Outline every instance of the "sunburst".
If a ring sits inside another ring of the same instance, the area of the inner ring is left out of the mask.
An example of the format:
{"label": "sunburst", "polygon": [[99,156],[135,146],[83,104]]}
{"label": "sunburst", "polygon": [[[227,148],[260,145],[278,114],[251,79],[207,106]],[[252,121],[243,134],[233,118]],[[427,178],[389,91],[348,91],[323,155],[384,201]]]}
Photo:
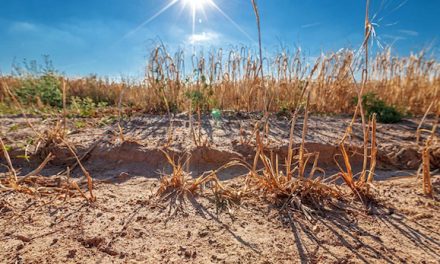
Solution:
{"label": "sunburst", "polygon": [[170,0],[165,6],[156,13],[147,19],[138,26],[126,34],[122,39],[124,39],[135,33],[158,17],[166,11],[178,3],[182,3],[182,9],[186,8],[190,10],[191,14],[192,22],[192,35],[194,36],[196,29],[195,30],[196,23],[196,19],[198,12],[202,13],[207,18],[206,12],[208,8],[215,10],[223,16],[248,39],[255,43],[255,40],[237,23],[228,15],[212,0]]}
{"label": "sunburst", "polygon": [[195,31],[195,30],[197,11],[198,11],[202,12],[205,16],[206,17],[205,11],[205,7],[208,5],[212,6],[213,4],[212,0],[182,0],[184,8],[188,6],[190,7],[192,19],[192,34],[194,37]]}

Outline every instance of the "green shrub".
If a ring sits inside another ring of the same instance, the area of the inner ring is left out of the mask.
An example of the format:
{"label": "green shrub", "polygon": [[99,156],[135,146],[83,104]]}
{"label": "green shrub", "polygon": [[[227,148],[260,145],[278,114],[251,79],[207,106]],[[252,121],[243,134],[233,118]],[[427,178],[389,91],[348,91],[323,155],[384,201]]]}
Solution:
{"label": "green shrub", "polygon": [[217,100],[213,97],[214,93],[213,87],[207,79],[205,75],[201,75],[200,78],[200,88],[199,90],[187,91],[184,95],[192,102],[192,106],[195,108],[199,107],[202,111],[208,111],[211,109],[220,107],[219,106]]}
{"label": "green shrub", "polygon": [[96,105],[94,101],[90,97],[82,98],[75,96],[71,98],[71,108],[77,112],[81,117],[90,117],[94,115],[95,113]]}
{"label": "green shrub", "polygon": [[109,103],[105,102],[101,102],[95,103],[94,100],[89,97],[83,98],[78,97],[74,96],[75,97],[71,97],[71,102],[70,107],[80,115],[78,116],[85,117],[91,117],[96,115],[97,111],[97,109],[107,107]]}
{"label": "green shrub", "polygon": [[203,93],[199,91],[189,91],[185,93],[185,95],[191,102],[193,107],[201,106],[204,103],[205,99]]}
{"label": "green shrub", "polygon": [[15,92],[22,104],[35,104],[40,100],[45,106],[62,107],[62,98],[61,83],[58,72],[54,68],[52,62],[48,56],[44,56],[44,65],[39,65],[35,60],[28,62],[24,59],[23,64],[14,64],[13,67],[14,72],[13,74],[19,77],[20,81],[17,87],[14,87]]}
{"label": "green shrub", "polygon": [[[403,114],[399,111],[393,106],[388,105],[382,100],[378,98],[376,94],[370,92],[362,95],[362,104],[367,116],[370,116],[375,113],[377,116],[377,120],[382,123],[396,123],[402,120]],[[355,99],[355,105],[358,101],[357,97]]]}
{"label": "green shrub", "polygon": [[21,81],[21,86],[16,89],[16,93],[18,97],[22,103],[27,104],[36,103],[38,97],[43,104],[55,107],[62,107],[62,99],[61,84],[59,79],[54,75],[44,75],[37,78],[26,78]]}
{"label": "green shrub", "polygon": [[278,99],[277,102],[279,109],[276,114],[279,117],[290,117],[293,112],[294,112],[295,108],[295,106],[293,102],[285,101]]}

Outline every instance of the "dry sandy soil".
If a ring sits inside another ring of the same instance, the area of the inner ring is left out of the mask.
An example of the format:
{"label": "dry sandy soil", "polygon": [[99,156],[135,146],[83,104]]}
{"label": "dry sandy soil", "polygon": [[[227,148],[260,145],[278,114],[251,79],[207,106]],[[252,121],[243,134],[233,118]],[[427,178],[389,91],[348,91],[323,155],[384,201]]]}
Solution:
{"label": "dry sandy soil", "polygon": [[[69,197],[62,194],[43,196],[4,191],[0,193],[0,263],[440,263],[440,176],[433,176],[435,198],[427,198],[422,193],[421,180],[414,176],[420,164],[420,149],[414,142],[418,119],[409,119],[393,125],[378,125],[378,167],[374,192],[377,202],[366,207],[346,193],[345,200],[315,212],[310,219],[295,210],[287,213],[257,193],[244,195],[238,203],[221,203],[207,190],[202,195],[187,197],[184,201],[162,200],[157,197],[159,172],[168,172],[172,169],[159,149],[163,149],[175,157],[191,155],[187,169],[195,176],[218,167],[233,159],[252,160],[255,153],[252,132],[258,115],[225,113],[222,121],[216,123],[205,116],[201,129],[203,146],[194,146],[187,115],[178,115],[173,120],[173,132],[169,138],[169,119],[159,116],[143,116],[133,117],[123,122],[124,142],[120,138],[115,125],[102,119],[70,119],[68,139],[75,147],[80,157],[84,155],[83,163],[94,179],[95,202],[89,203],[79,196]],[[36,148],[34,131],[27,127],[24,117],[0,117],[0,130],[7,145],[11,147],[10,153],[15,167],[23,175],[35,168],[48,150],[57,156],[41,173],[47,177],[51,177],[75,162],[64,146]],[[306,147],[309,152],[320,152],[320,165],[329,176],[336,171],[334,158],[338,153],[337,144],[351,118],[346,117],[323,117],[315,116],[310,119]],[[268,150],[282,158],[287,153],[289,124],[287,119],[272,117],[269,123],[268,135],[264,139]],[[239,191],[244,185],[246,171],[237,166],[218,174],[224,185]],[[353,136],[350,140],[351,160],[357,169],[361,161],[360,146],[362,140],[359,126],[355,126]],[[52,127],[54,120],[34,117],[29,120],[39,132]],[[440,151],[438,147],[432,150],[431,162],[434,170],[439,167]],[[299,141],[303,121],[299,120],[295,129],[295,143]],[[73,179],[81,180],[81,171],[77,169],[72,172]],[[29,162],[21,157],[26,153],[33,157]],[[2,165],[0,174],[7,170]],[[6,164],[2,155],[0,162]]]}

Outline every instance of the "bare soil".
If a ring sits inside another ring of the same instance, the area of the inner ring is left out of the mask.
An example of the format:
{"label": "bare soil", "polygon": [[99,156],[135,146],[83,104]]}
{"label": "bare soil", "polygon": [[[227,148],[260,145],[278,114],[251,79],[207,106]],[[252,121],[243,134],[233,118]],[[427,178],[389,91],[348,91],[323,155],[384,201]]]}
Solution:
{"label": "bare soil", "polygon": [[[221,204],[208,190],[203,194],[176,203],[160,200],[156,195],[160,174],[172,170],[161,150],[165,150],[176,158],[188,159],[188,169],[193,176],[217,168],[233,159],[251,161],[255,153],[253,130],[256,122],[260,117],[256,114],[226,113],[221,121],[216,122],[205,116],[202,120],[200,146],[194,145],[187,114],[174,116],[171,131],[168,117],[148,115],[132,117],[123,121],[124,141],[120,137],[116,124],[105,119],[69,119],[69,141],[74,145],[79,156],[84,156],[83,163],[94,179],[94,191],[97,201],[89,204],[81,197],[67,197],[63,195],[39,196],[7,191],[0,193],[0,263],[253,263],[440,263],[440,195],[440,176],[434,176],[434,198],[423,196],[421,180],[414,176],[421,163],[420,148],[415,144],[418,119],[408,119],[393,125],[378,124],[378,168],[375,179],[375,195],[378,202],[367,207],[347,196],[347,202],[331,208],[324,208],[308,219],[301,212],[282,213],[279,205],[274,204],[257,194],[244,196],[239,203]],[[27,125],[25,118],[18,116],[0,117],[0,132],[4,137],[15,167],[23,175],[35,168],[49,150],[57,156],[43,171],[42,175],[51,177],[75,162],[65,146],[49,146],[43,151],[35,145],[35,134]],[[350,121],[349,117],[328,117],[312,116],[309,123],[306,145],[308,152],[320,152],[319,166],[325,170],[327,177],[338,170],[334,162],[340,160],[337,144]],[[269,121],[264,139],[268,152],[283,158],[287,152],[290,125],[288,119],[272,117]],[[233,167],[218,174],[225,185],[238,190],[243,187],[246,171],[239,167]],[[350,140],[351,160],[357,170],[361,162],[361,127],[356,125]],[[29,120],[39,132],[52,128],[55,120],[32,116]],[[436,145],[431,154],[431,163],[434,174],[440,163],[440,148]],[[295,129],[295,143],[299,143],[303,120],[299,120]],[[71,173],[74,178],[81,179],[81,171],[77,169]],[[198,124],[193,122],[194,129],[198,131]],[[24,158],[25,154],[31,157],[28,162]],[[0,174],[7,171],[2,165]],[[6,164],[2,155],[0,162]]]}

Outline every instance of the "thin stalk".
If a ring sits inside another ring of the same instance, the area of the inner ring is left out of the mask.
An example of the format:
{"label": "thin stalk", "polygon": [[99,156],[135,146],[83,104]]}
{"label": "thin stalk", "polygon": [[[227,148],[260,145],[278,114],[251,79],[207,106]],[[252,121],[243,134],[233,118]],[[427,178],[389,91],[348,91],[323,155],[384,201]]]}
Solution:
{"label": "thin stalk", "polygon": [[308,117],[308,113],[310,100],[310,96],[311,92],[309,91],[307,96],[307,100],[305,109],[304,120],[302,135],[302,139],[299,154],[299,178],[302,179],[304,178],[304,172],[306,163],[304,161],[305,144],[305,140],[307,133]]}
{"label": "thin stalk", "polygon": [[260,22],[260,18],[258,8],[256,1],[257,0],[251,0],[252,2],[253,8],[255,13],[257,25],[258,33],[259,52],[260,61],[259,68],[257,72],[257,73],[260,72],[262,80],[263,80],[264,76],[263,71],[263,65],[262,46],[261,29]]}
{"label": "thin stalk", "polygon": [[[364,91],[368,80],[368,43],[371,32],[371,24],[369,18],[369,9],[370,1],[366,0],[365,28],[364,51],[365,49],[365,62],[362,77],[362,87],[361,91]],[[360,103],[360,108],[362,120],[362,126],[364,139],[363,144],[364,149],[362,173],[360,178],[362,182],[366,182],[366,172],[368,160],[368,131],[365,120],[365,116],[362,105],[362,99],[363,93],[361,92],[358,96]]]}

